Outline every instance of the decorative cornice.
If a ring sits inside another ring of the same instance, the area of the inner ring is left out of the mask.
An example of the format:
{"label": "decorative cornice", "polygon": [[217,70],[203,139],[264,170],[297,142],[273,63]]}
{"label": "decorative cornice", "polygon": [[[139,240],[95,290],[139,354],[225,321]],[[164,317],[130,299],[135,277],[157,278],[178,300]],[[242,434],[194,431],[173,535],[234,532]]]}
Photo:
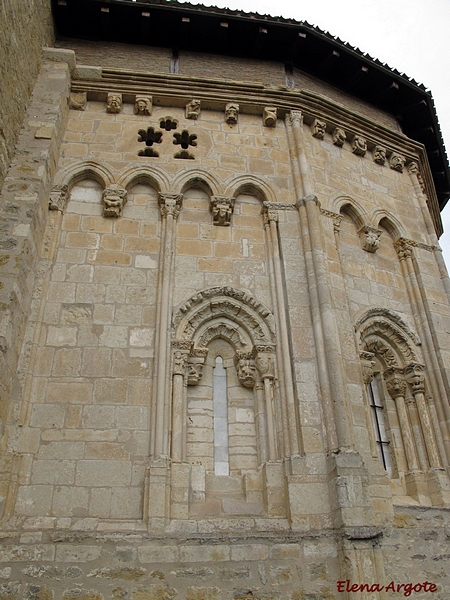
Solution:
{"label": "decorative cornice", "polygon": [[427,156],[423,145],[409,138],[405,135],[328,99],[323,96],[307,90],[278,89],[255,83],[239,83],[217,79],[193,78],[176,75],[138,73],[136,78],[132,73],[114,69],[103,69],[102,80],[74,79],[72,85],[72,92],[87,92],[87,100],[106,101],[108,92],[114,91],[121,94],[124,102],[134,103],[136,96],[147,95],[150,88],[155,105],[163,100],[175,106],[184,106],[194,97],[210,109],[223,111],[231,99],[240,104],[241,110],[262,115],[266,106],[276,107],[278,116],[291,123],[293,119],[303,121],[304,115],[309,123],[318,118],[353,135],[361,135],[367,140],[370,149],[380,144],[400,154],[406,158],[407,163],[414,161],[419,163],[430,212],[434,222],[437,235],[442,234],[442,225],[439,212],[439,207]]}

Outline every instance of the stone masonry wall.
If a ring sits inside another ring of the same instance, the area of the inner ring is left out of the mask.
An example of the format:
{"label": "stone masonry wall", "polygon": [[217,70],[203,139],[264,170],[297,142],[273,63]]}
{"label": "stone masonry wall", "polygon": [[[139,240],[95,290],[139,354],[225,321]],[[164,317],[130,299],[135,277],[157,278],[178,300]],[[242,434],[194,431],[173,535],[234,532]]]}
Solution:
{"label": "stone masonry wall", "polygon": [[0,38],[0,75],[2,100],[0,106],[0,190],[13,154],[14,147],[39,70],[41,62],[42,46],[51,46],[53,41],[53,29],[50,0],[32,0],[28,2],[18,2],[14,0],[3,0],[0,9],[0,19],[2,23],[2,34]]}

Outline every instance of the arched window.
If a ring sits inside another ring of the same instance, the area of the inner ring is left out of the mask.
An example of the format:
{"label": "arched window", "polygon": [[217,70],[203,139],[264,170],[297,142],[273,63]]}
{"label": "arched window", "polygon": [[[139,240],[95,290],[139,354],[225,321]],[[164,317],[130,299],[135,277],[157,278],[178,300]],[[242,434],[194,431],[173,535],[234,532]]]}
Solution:
{"label": "arched window", "polygon": [[223,364],[223,360],[221,356],[217,356],[215,360],[215,365],[213,369],[213,410],[214,432],[214,471],[215,475],[229,475],[229,453],[228,430],[228,409],[227,386],[227,374]]}

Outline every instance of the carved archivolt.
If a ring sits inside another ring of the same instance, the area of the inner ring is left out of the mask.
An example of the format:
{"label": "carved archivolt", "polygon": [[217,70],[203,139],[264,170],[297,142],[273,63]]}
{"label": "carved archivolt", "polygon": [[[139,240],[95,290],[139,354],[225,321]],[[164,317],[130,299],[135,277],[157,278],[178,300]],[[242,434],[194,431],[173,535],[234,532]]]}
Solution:
{"label": "carved archivolt", "polygon": [[420,345],[420,341],[408,327],[399,316],[386,309],[373,309],[366,313],[363,318],[359,320],[356,326],[360,348],[363,351],[372,353],[382,359],[387,367],[403,367],[407,364],[420,362],[415,346]]}
{"label": "carved archivolt", "polygon": [[246,292],[229,287],[216,287],[199,292],[193,296],[177,310],[173,317],[174,337],[178,339],[193,340],[196,347],[206,347],[209,342],[216,337],[223,337],[231,342],[237,351],[256,346],[272,346],[275,342],[274,318],[269,309]]}

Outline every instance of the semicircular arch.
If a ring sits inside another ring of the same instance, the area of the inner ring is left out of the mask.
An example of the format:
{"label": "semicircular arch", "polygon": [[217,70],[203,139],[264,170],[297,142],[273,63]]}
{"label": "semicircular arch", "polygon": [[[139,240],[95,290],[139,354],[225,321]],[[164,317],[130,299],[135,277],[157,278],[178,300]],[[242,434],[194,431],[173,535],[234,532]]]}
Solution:
{"label": "semicircular arch", "polygon": [[135,185],[140,184],[147,184],[154,188],[158,192],[166,192],[170,191],[170,183],[168,178],[164,172],[160,168],[141,165],[133,165],[125,170],[121,175],[118,181],[118,185],[128,190]]}
{"label": "semicircular arch", "polygon": [[74,185],[86,179],[92,179],[96,181],[105,189],[114,183],[114,177],[110,168],[104,163],[100,164],[95,161],[80,161],[66,166],[57,173],[54,179],[54,186],[67,186],[69,194]]}
{"label": "semicircular arch", "polygon": [[236,349],[249,349],[260,346],[273,346],[275,342],[274,318],[270,310],[248,293],[234,288],[224,286],[204,290],[194,295],[186,302],[176,310],[173,316],[173,332],[176,339],[193,341],[195,346],[204,347],[215,337],[223,337],[229,340]]}

